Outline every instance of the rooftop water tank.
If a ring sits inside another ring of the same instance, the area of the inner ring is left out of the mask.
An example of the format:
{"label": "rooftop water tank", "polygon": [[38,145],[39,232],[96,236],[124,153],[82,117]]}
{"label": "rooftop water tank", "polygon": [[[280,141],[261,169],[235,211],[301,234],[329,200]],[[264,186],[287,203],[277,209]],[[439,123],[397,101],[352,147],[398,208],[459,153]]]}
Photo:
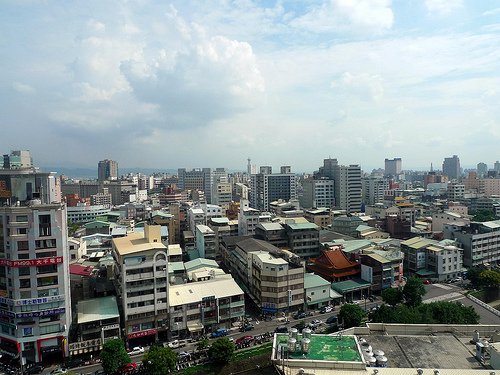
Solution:
{"label": "rooftop water tank", "polygon": [[376,362],[378,367],[387,367],[387,358],[384,356],[376,356]]}
{"label": "rooftop water tank", "polygon": [[310,349],[310,339],[308,338],[304,338],[302,341],[302,351],[305,353],[309,353]]}
{"label": "rooftop water tank", "polygon": [[291,338],[291,336],[288,340],[288,350],[291,354],[292,353],[296,351],[297,341],[295,338]]}
{"label": "rooftop water tank", "polygon": [[370,355],[367,359],[367,364],[371,367],[376,367],[376,365],[377,361],[375,357],[371,356]]}
{"label": "rooftop water tank", "polygon": [[293,338],[297,339],[298,335],[298,331],[297,328],[291,328],[290,331],[290,337]]}
{"label": "rooftop water tank", "polygon": [[302,330],[303,339],[304,338],[310,339],[311,337],[311,335],[312,331],[308,328],[306,328]]}

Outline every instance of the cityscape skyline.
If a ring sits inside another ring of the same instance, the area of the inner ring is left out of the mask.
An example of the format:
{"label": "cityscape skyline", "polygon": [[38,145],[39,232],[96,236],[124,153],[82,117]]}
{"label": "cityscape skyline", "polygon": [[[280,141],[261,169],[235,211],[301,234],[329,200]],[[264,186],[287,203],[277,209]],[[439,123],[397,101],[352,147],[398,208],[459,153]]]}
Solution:
{"label": "cityscape skyline", "polygon": [[[440,165],[444,158],[458,153],[463,166],[497,161],[496,146],[500,141],[499,75],[498,58],[500,9],[485,1],[448,1],[429,0],[413,2],[320,0],[303,4],[299,2],[156,2],[90,1],[80,5],[24,2],[6,2],[0,15],[1,54],[0,93],[0,122],[6,130],[0,140],[1,149],[30,149],[41,165],[88,167],[107,157],[131,167],[172,168],[206,165],[243,169],[247,155],[258,165],[292,165],[295,171],[306,171],[330,154],[344,164],[359,164],[366,170],[381,167],[385,157],[403,157],[403,169],[420,169]],[[241,161],[230,154],[241,153]]]}

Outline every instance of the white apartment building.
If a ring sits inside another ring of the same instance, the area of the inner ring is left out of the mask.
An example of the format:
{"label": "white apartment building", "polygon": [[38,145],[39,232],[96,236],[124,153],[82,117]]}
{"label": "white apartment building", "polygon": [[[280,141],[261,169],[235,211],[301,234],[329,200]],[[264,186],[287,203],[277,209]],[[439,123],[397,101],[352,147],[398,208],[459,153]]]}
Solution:
{"label": "white apartment building", "polygon": [[203,332],[208,332],[216,330],[218,328],[231,328],[232,324],[240,320],[245,315],[245,305],[244,292],[237,284],[231,275],[221,275],[216,278],[204,281],[170,286],[169,297],[170,326],[172,330],[172,336],[176,337],[197,336]]}
{"label": "white apartment building", "polygon": [[201,258],[215,259],[217,254],[217,242],[214,231],[209,227],[205,225],[196,225],[196,247],[199,254]]}
{"label": "white apartment building", "polygon": [[69,223],[78,223],[82,224],[90,222],[96,220],[97,217],[108,214],[111,210],[109,205],[88,205],[85,203],[78,203],[76,207],[67,207],[67,215]]}
{"label": "white apartment building", "polygon": [[112,252],[115,262],[115,279],[117,294],[122,307],[123,317],[122,321],[125,322],[125,333],[130,347],[141,345],[148,345],[154,342],[159,338],[164,340],[168,339],[168,266],[167,247],[161,242],[161,227],[157,225],[149,225],[145,224],[144,233],[136,232],[130,233],[123,237],[113,239]]}
{"label": "white apartment building", "polygon": [[468,267],[472,267],[481,265],[488,266],[500,265],[500,220],[486,222],[472,222],[468,224],[445,224],[443,230],[445,238],[455,240],[463,250],[464,260],[464,265]]}
{"label": "white apartment building", "polygon": [[334,169],[335,193],[335,206],[348,211],[346,212],[360,212],[361,209],[362,197],[361,169],[359,165],[352,165],[346,166],[340,165],[336,165]]}
{"label": "white apartment building", "polygon": [[362,182],[363,188],[363,202],[368,205],[373,205],[379,203],[384,203],[384,195],[385,191],[389,189],[389,185],[388,181],[381,178],[376,178],[370,177],[368,178],[364,178]]}
{"label": "white apartment building", "polygon": [[335,206],[334,187],[335,181],[327,179],[321,179],[319,180],[305,180],[302,185],[303,185],[303,193],[300,199],[301,207],[306,208],[331,208]]}
{"label": "white apartment building", "polygon": [[68,351],[68,333],[71,321],[71,304],[69,282],[69,249],[67,241],[67,215],[65,205],[60,203],[60,193],[55,174],[42,172],[31,166],[29,153],[23,152],[21,163],[17,161],[15,151],[10,162],[4,158],[4,168],[0,168],[0,349],[2,356],[21,368],[37,363],[50,363],[63,360]]}
{"label": "white apartment building", "polygon": [[255,228],[259,223],[264,222],[271,222],[271,215],[268,213],[262,213],[258,210],[250,207],[248,200],[240,200],[240,210],[238,216],[238,235],[242,236],[245,235],[255,235]]}
{"label": "white apartment building", "polygon": [[216,183],[215,181],[213,185],[212,198],[212,203],[221,207],[223,212],[229,209],[230,204],[232,201],[232,184],[228,181],[227,177],[220,177]]}

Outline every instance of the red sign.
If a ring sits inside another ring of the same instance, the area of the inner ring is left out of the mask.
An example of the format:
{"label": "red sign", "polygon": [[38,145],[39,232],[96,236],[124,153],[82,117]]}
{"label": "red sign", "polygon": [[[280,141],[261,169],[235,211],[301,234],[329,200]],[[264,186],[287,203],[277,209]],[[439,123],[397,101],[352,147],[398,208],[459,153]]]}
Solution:
{"label": "red sign", "polygon": [[0,259],[0,266],[16,267],[28,267],[39,266],[59,264],[63,263],[63,259],[62,255],[57,257],[40,258],[34,259],[13,260],[5,259]]}
{"label": "red sign", "polygon": [[147,336],[154,335],[156,334],[157,330],[155,329],[148,329],[148,330],[136,332],[129,334],[128,337],[129,339],[133,339]]}

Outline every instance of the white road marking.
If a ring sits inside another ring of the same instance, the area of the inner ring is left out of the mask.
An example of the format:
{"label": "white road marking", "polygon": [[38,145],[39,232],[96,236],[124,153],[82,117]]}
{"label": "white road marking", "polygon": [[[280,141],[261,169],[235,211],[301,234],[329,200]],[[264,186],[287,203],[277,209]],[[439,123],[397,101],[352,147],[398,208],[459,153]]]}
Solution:
{"label": "white road marking", "polygon": [[428,303],[440,301],[444,301],[455,300],[464,298],[465,297],[461,294],[456,292],[453,292],[448,294],[431,298],[424,300],[423,303]]}
{"label": "white road marking", "polygon": [[453,289],[452,287],[440,284],[432,284],[435,286],[439,288],[447,290],[451,290]]}

